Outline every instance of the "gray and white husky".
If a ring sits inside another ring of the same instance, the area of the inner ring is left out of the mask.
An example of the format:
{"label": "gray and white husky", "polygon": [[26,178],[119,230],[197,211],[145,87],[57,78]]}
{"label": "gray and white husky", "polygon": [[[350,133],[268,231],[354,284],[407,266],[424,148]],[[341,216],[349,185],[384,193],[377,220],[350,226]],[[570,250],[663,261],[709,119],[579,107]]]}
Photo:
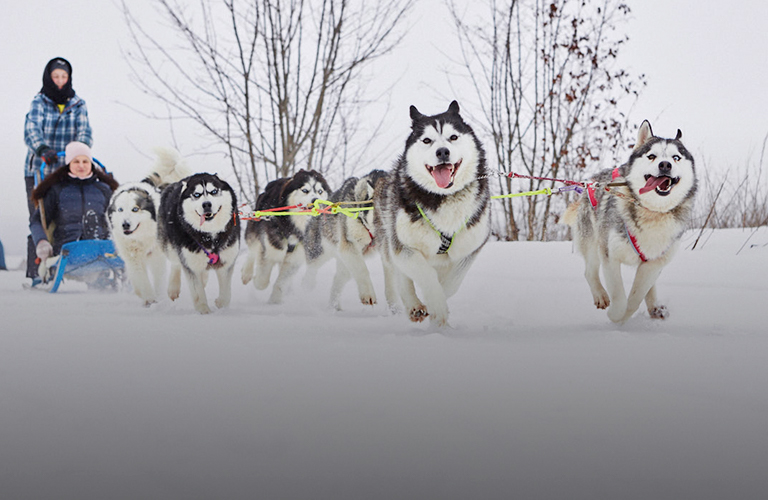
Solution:
{"label": "gray and white husky", "polygon": [[[331,257],[336,257],[336,269],[330,294],[330,306],[337,310],[341,310],[340,295],[346,283],[353,278],[356,283],[361,304],[373,305],[378,302],[366,263],[365,258],[375,253],[376,241],[374,234],[372,210],[360,211],[355,219],[342,214],[330,214],[312,218],[307,227],[304,244],[307,262],[307,272],[304,279],[304,285],[309,288],[313,288],[318,268]],[[364,176],[348,178],[337,191],[332,194],[329,201],[336,202],[351,202],[359,205],[350,204],[345,207],[363,207],[372,208],[372,204],[363,204],[373,201],[376,184],[387,177],[387,172],[380,170],[374,170]],[[396,292],[388,279],[385,283],[385,293],[390,303],[396,301]]]}
{"label": "gray and white husky", "polygon": [[[609,192],[601,187],[586,190],[564,213],[562,222],[572,226],[575,246],[585,259],[586,267],[585,275],[598,310],[608,308],[607,314],[612,321],[621,323],[631,318],[644,299],[651,318],[663,319],[669,316],[666,307],[658,304],[655,283],[662,270],[672,259],[678,248],[680,239],[693,207],[697,184],[693,158],[681,141],[682,133],[678,130],[675,139],[666,139],[654,136],[649,121],[644,121],[640,127],[637,141],[627,163],[614,170],[604,170],[591,180],[601,186],[611,183],[620,184],[626,181],[626,186],[611,187]],[[622,281],[621,264],[638,267],[628,298]],[[606,283],[605,289],[600,280],[601,265]]]}
{"label": "gray and white husky", "polygon": [[[453,101],[446,112],[427,117],[411,106],[412,131],[406,141],[405,149],[388,178],[378,184],[374,197],[374,223],[377,245],[382,255],[386,274],[395,282],[410,321],[419,322],[429,315],[432,323],[439,327],[447,326],[449,313],[447,299],[457,291],[469,268],[488,239],[490,232],[490,193],[486,175],[485,154],[481,144],[471,128],[460,116],[458,103]],[[419,286],[424,302],[417,296],[415,286]],[[390,309],[396,309],[398,305],[389,302]]]}
{"label": "gray and white husky", "polygon": [[[246,227],[245,237],[248,248],[248,255],[241,272],[242,283],[246,284],[253,279],[255,287],[259,290],[264,290],[269,286],[272,269],[278,265],[279,271],[268,302],[275,304],[283,302],[284,293],[289,289],[292,277],[306,260],[303,245],[304,234],[311,215],[282,215],[282,216],[264,217],[259,220],[249,220]],[[328,199],[330,188],[321,173],[314,171],[308,171],[301,169],[291,177],[280,178],[270,182],[259,196],[255,207],[257,211],[283,207],[302,206],[288,211],[304,210],[317,199]]]}
{"label": "gray and white husky", "polygon": [[107,213],[111,236],[118,254],[124,260],[126,274],[137,296],[143,300],[145,307],[154,303],[162,292],[166,268],[166,258],[160,246],[157,234],[157,214],[160,203],[160,193],[163,187],[190,174],[177,151],[169,149],[159,148],[155,151],[157,160],[147,177],[141,181],[123,184],[113,193]]}
{"label": "gray and white husky", "polygon": [[159,213],[159,237],[163,248],[171,263],[168,291],[169,298],[176,300],[180,294],[182,268],[188,281],[195,309],[202,314],[210,313],[205,291],[209,270],[215,270],[218,279],[219,293],[215,303],[218,308],[228,307],[231,299],[231,282],[235,263],[239,250],[240,232],[235,192],[228,183],[214,174],[198,173],[171,184],[162,192]]}

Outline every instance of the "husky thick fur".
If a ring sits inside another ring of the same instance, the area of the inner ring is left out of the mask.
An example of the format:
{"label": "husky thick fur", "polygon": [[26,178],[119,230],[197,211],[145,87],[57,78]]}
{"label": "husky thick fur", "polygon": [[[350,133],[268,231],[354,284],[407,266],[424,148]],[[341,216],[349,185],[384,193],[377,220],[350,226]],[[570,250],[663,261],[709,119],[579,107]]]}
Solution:
{"label": "husky thick fur", "polygon": [[[490,235],[490,194],[487,180],[484,151],[478,139],[459,114],[459,105],[454,101],[444,113],[432,116],[423,115],[411,105],[412,131],[405,144],[405,150],[388,178],[376,186],[374,220],[376,238],[385,266],[385,273],[395,283],[410,319],[419,323],[429,314],[432,323],[439,327],[447,325],[449,312],[446,300],[457,291],[466,273]],[[418,286],[423,296],[423,303],[417,295],[414,285]],[[398,307],[390,302],[390,309]]]}
{"label": "husky thick fur", "polygon": [[[330,293],[330,306],[340,311],[340,295],[345,285],[351,278],[355,279],[361,304],[374,305],[377,299],[366,263],[365,258],[373,253],[375,245],[373,222],[373,214],[371,210],[359,212],[356,219],[340,214],[323,215],[312,219],[309,223],[304,243],[307,261],[307,272],[304,283],[310,288],[314,286],[314,279],[318,268],[331,257],[336,257],[336,271]],[[363,202],[372,202],[376,184],[387,177],[387,173],[381,170],[374,170],[361,178],[353,177],[347,179],[337,191],[332,194],[329,201],[336,202],[355,202],[347,207],[373,207]],[[391,283],[385,282],[385,292],[392,303],[397,299]]]}
{"label": "husky thick fur", "polygon": [[[246,228],[245,237],[248,248],[248,257],[242,269],[242,280],[245,285],[253,278],[256,289],[263,290],[268,287],[273,267],[278,266],[279,271],[269,299],[269,303],[280,304],[293,276],[305,260],[305,252],[303,246],[304,235],[311,215],[284,215],[282,216],[264,217],[257,221],[249,220]],[[330,189],[323,176],[317,171],[306,171],[302,169],[291,177],[280,178],[269,183],[257,199],[255,210],[261,210],[293,206],[302,206],[289,211],[301,211],[318,199],[327,199]],[[254,263],[256,268],[254,277]]]}
{"label": "husky thick fur", "polygon": [[[679,241],[691,212],[697,187],[693,158],[680,140],[682,135],[679,129],[674,140],[654,137],[649,121],[644,121],[640,128],[637,141],[628,161],[614,173],[606,169],[591,180],[601,185],[626,181],[626,186],[609,188],[614,192],[608,192],[604,189],[595,189],[596,207],[591,204],[587,190],[566,211],[562,220],[573,228],[575,246],[585,259],[586,267],[585,276],[592,292],[595,306],[600,309],[608,308],[608,317],[615,322],[624,322],[634,314],[644,299],[651,318],[665,319],[668,315],[666,307],[657,303],[655,283],[663,267],[670,262],[678,248]],[[638,267],[628,299],[623,285],[621,271],[622,264]],[[606,283],[605,289],[600,280],[601,265]]]}
{"label": "husky thick fur", "polygon": [[139,182],[123,184],[113,193],[107,213],[112,238],[118,254],[125,263],[126,274],[137,296],[141,298],[146,306],[155,302],[161,293],[166,266],[166,258],[159,244],[157,233],[157,213],[160,203],[160,190],[169,183],[175,182],[189,174],[177,152],[169,149],[156,149],[157,159],[154,167],[145,179]]}
{"label": "husky thick fur", "polygon": [[202,314],[210,313],[205,291],[209,269],[215,270],[218,279],[219,293],[215,303],[218,308],[228,307],[231,297],[231,282],[235,263],[239,250],[240,233],[238,219],[236,195],[230,185],[214,174],[198,173],[171,184],[162,192],[159,213],[159,235],[162,246],[171,263],[168,294],[173,301],[180,296],[181,269],[183,269],[188,281],[195,309]]}

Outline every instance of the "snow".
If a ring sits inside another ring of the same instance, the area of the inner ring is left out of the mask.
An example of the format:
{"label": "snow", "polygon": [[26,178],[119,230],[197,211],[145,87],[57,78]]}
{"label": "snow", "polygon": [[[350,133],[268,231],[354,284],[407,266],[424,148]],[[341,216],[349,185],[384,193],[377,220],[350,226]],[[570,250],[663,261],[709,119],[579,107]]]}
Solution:
{"label": "snow", "polygon": [[[23,271],[0,272],[3,326],[0,335],[0,483],[4,498],[233,499],[237,498],[336,499],[603,499],[758,499],[768,491],[768,335],[766,331],[768,229],[749,230],[707,232],[696,250],[689,250],[697,234],[687,233],[683,248],[658,280],[659,299],[669,307],[671,318],[660,322],[641,312],[624,325],[614,325],[592,305],[580,258],[567,243],[491,242],[483,250],[458,293],[449,301],[451,328],[443,331],[387,314],[385,306],[366,307],[356,303],[353,282],[344,291],[341,313],[325,308],[334,264],[322,268],[315,291],[295,289],[283,306],[266,305],[268,294],[234,281],[232,307],[204,317],[195,313],[186,287],[177,303],[166,301],[145,309],[131,292],[92,294],[77,283],[65,282],[57,295],[22,290]],[[368,261],[379,298],[383,301],[382,272],[377,258]],[[215,278],[208,287],[210,304],[215,296]]]}

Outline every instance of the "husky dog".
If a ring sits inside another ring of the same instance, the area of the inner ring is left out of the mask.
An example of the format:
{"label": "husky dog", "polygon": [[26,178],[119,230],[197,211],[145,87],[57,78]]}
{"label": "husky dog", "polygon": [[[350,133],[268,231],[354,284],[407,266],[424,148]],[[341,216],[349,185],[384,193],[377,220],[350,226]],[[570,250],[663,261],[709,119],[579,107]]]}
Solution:
{"label": "husky dog", "polygon": [[195,309],[203,315],[210,312],[205,292],[208,270],[214,269],[218,278],[219,294],[214,304],[219,308],[228,307],[231,297],[231,283],[235,261],[239,251],[240,233],[238,219],[236,195],[230,185],[214,174],[198,173],[171,184],[162,192],[159,213],[159,237],[163,248],[171,263],[168,294],[172,300],[178,299],[180,292],[181,270],[183,269],[188,280]]}
{"label": "husky dog", "polygon": [[[469,125],[460,116],[458,103],[453,101],[446,112],[432,116],[423,115],[411,105],[412,131],[405,144],[405,149],[388,178],[378,184],[374,197],[374,221],[376,240],[382,254],[386,273],[397,283],[402,300],[411,321],[420,322],[429,314],[432,323],[440,327],[447,325],[449,312],[446,299],[456,292],[469,268],[490,235],[490,193],[486,176],[485,154],[480,142]],[[420,288],[424,299],[423,304],[416,294],[414,284]],[[393,303],[389,303],[390,310],[398,307]]]}
{"label": "husky dog", "polygon": [[[277,304],[282,302],[284,293],[288,288],[292,277],[304,261],[303,237],[311,216],[306,215],[264,217],[255,221],[248,221],[245,233],[248,255],[242,270],[241,280],[246,284],[253,279],[256,289],[263,290],[268,287],[273,266],[279,266],[279,272],[269,299],[270,303]],[[280,178],[269,183],[259,196],[255,207],[257,211],[275,208],[294,206],[302,206],[288,211],[298,211],[304,209],[318,199],[327,199],[330,189],[323,176],[317,171],[306,171],[302,169],[291,177]],[[254,262],[257,266],[254,280]]]}
{"label": "husky dog", "polygon": [[[639,130],[638,138],[628,162],[613,171],[605,170],[591,180],[603,186],[608,183],[622,184],[626,181],[626,186],[612,187],[610,192],[600,188],[587,190],[566,211],[561,221],[572,226],[575,246],[585,259],[586,267],[585,275],[598,310],[608,308],[607,314],[612,321],[621,323],[630,318],[644,299],[651,318],[664,319],[669,315],[665,306],[657,304],[655,283],[663,267],[670,262],[678,248],[680,239],[693,206],[697,185],[693,158],[680,140],[683,134],[678,130],[675,139],[665,139],[654,136],[649,121],[644,121]],[[621,271],[622,264],[638,267],[628,299],[623,285]],[[599,273],[602,265],[607,291],[601,283]]]}
{"label": "husky dog", "polygon": [[[330,294],[330,306],[337,310],[341,309],[339,299],[344,286],[351,278],[355,279],[361,303],[367,305],[377,304],[376,295],[364,259],[373,253],[375,246],[372,211],[361,211],[355,219],[341,214],[320,216],[311,220],[308,225],[304,243],[307,261],[307,272],[304,282],[309,287],[314,287],[314,279],[318,268],[331,257],[336,257],[336,270]],[[381,170],[374,170],[361,178],[353,177],[347,179],[337,191],[332,194],[329,201],[336,202],[372,202],[376,184],[389,174]],[[392,285],[388,279],[385,283],[385,293],[390,303],[397,299]],[[359,204],[358,207],[368,207],[373,208],[371,204]]]}
{"label": "husky dog", "polygon": [[[126,274],[132,285],[137,296],[143,300],[146,307],[154,303],[160,294],[165,274],[166,260],[157,238],[157,213],[160,203],[160,192],[165,185],[175,182],[188,175],[187,169],[176,151],[168,149],[156,149],[157,160],[155,166],[145,179],[139,182],[123,184],[113,193],[107,212],[107,217],[113,242],[118,253],[125,263]],[[149,271],[153,275],[154,287],[149,277]]]}

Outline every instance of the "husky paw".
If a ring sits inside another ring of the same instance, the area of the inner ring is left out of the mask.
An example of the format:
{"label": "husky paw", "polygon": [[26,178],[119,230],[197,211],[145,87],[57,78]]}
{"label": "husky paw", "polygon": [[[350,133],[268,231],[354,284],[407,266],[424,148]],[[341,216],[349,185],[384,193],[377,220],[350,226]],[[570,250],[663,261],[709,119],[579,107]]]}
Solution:
{"label": "husky paw", "polygon": [[229,306],[230,301],[231,300],[227,299],[218,298],[214,300],[216,307],[219,309],[225,308]]}
{"label": "husky paw", "polygon": [[265,276],[267,277],[261,276],[257,276],[255,280],[254,281],[254,285],[257,290],[265,290],[269,285],[269,275]]}
{"label": "husky paw", "polygon": [[607,293],[604,293],[600,295],[594,295],[593,297],[595,305],[597,309],[605,309],[609,307],[611,302],[609,297]]}
{"label": "husky paw", "polygon": [[211,310],[207,304],[197,304],[196,303],[195,308],[200,314],[210,314]]}
{"label": "husky paw", "polygon": [[180,290],[171,290],[169,288],[168,292],[168,295],[171,300],[174,301],[179,298],[180,294]]}
{"label": "husky paw", "polygon": [[666,306],[660,305],[662,306],[657,306],[649,310],[649,314],[652,319],[664,319],[668,318],[669,314],[668,310]]}
{"label": "husky paw", "polygon": [[377,303],[375,295],[370,295],[372,296],[361,296],[360,299],[362,304],[365,305],[369,305],[373,306]]}
{"label": "husky paw", "polygon": [[410,310],[409,315],[409,319],[413,322],[422,322],[429,314],[427,311],[426,306],[420,305]]}
{"label": "husky paw", "polygon": [[152,305],[157,303],[157,301],[153,299],[148,299],[144,301],[143,305],[145,308],[149,308]]}

